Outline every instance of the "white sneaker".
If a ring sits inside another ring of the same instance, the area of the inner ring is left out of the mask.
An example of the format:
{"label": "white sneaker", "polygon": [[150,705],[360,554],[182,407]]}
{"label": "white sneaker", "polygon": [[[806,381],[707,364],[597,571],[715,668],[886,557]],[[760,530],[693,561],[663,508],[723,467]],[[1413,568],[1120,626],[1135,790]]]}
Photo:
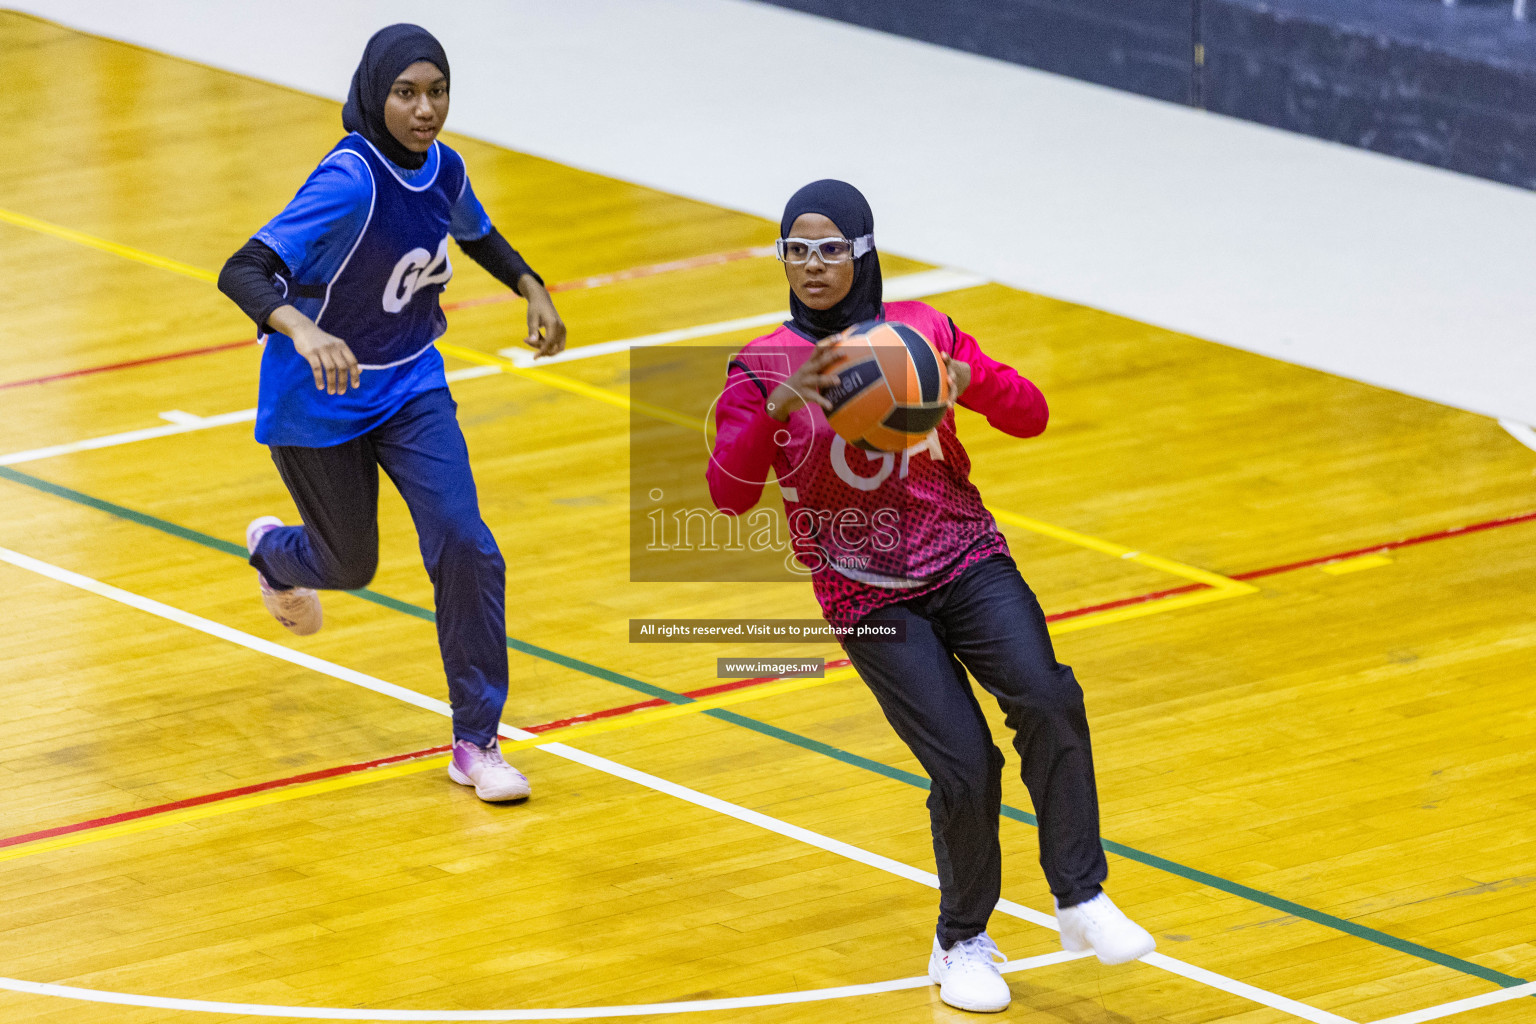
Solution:
{"label": "white sneaker", "polygon": [[997,966],[1007,960],[985,932],[958,943],[945,951],[935,936],[928,971],[930,980],[940,986],[940,998],[947,1004],[960,1009],[978,1012],[1000,1012],[1009,1006],[1012,995]]}
{"label": "white sneaker", "polygon": [[[277,590],[271,587],[264,575],[258,572],[259,588],[265,607],[281,624],[297,635],[311,635],[321,628],[323,620],[318,595],[314,589],[296,587],[286,590]],[[253,554],[265,534],[283,525],[276,516],[263,516],[252,521],[247,527],[246,536],[248,553]]]}
{"label": "white sneaker", "polygon": [[1135,960],[1153,951],[1156,944],[1152,935],[1127,917],[1102,891],[1092,899],[1067,908],[1057,907],[1056,913],[1063,949],[1072,952],[1093,951],[1101,962],[1108,965],[1120,964]]}
{"label": "white sneaker", "polygon": [[477,797],[486,802],[516,801],[528,798],[531,792],[530,784],[523,774],[504,760],[499,748],[499,741],[493,739],[490,747],[481,747],[467,740],[456,740],[453,745],[451,762],[448,767],[448,775],[455,783],[474,787]]}

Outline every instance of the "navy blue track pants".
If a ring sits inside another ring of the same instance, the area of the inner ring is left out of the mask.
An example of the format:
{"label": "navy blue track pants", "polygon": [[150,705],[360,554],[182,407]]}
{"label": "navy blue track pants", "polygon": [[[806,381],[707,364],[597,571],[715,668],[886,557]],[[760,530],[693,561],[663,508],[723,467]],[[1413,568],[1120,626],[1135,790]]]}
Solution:
{"label": "navy blue track pants", "polygon": [[456,404],[446,388],[418,394],[382,424],[361,437],[330,447],[271,446],[272,457],[303,518],[303,525],[271,530],[249,560],[276,588],[359,589],[372,581],[378,562],[378,468],[388,474],[408,506],[417,531],[424,564],[434,588],[438,638],[449,690],[455,737],[487,746],[494,739],[507,694],[508,666],[505,619],[505,564],[490,530],[482,520],[464,438],[456,419]]}

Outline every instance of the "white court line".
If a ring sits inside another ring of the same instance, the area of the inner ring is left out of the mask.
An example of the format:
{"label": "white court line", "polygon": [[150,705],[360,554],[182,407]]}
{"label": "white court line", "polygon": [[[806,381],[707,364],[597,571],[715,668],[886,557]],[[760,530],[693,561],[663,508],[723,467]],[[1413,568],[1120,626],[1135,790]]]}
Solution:
{"label": "white court line", "polygon": [[[451,718],[450,705],[409,689],[251,635],[194,614],[0,546],[0,561],[241,646]],[[853,861],[937,889],[937,875],[681,785],[556,741],[535,748],[722,814]],[[1321,1024],[1355,1024],[1346,1018],[1153,952],[1142,961],[1228,993]],[[997,911],[1056,930],[1054,917],[1005,899],[998,901]],[[357,1016],[364,1011],[346,1010],[351,1016],[328,1019],[450,1019],[446,1018],[388,1018],[380,1010]],[[502,723],[497,733],[512,739],[530,739],[536,735]],[[61,985],[41,994],[86,998]],[[156,998],[101,992],[112,1001]],[[480,1016],[451,1018],[462,1020],[500,1020],[529,1018]],[[189,1005],[198,1001],[182,1000],[174,1008],[200,1009],[213,1004]],[[275,1016],[286,1015],[245,1008],[234,1012]],[[317,1016],[321,1008],[310,1008],[303,1014],[285,1014],[289,1016]],[[18,985],[37,985],[42,983],[14,981]],[[482,1011],[486,1013],[510,1013],[523,1011]]]}
{"label": "white court line", "polygon": [[[617,353],[631,349],[719,335],[730,332],[781,323],[791,315],[784,310],[630,338],[576,347],[554,356],[535,359],[535,353],[525,347],[508,347],[497,353],[521,368],[532,368]],[[883,299],[889,302],[911,300],[989,283],[985,277],[951,268],[938,268],[892,278],[883,284]]]}
{"label": "white court line", "polygon": [[1519,442],[1529,448],[1536,450],[1536,430],[1530,426],[1507,419],[1501,419],[1497,421],[1501,427]]}
{"label": "white court line", "polygon": [[197,422],[175,421],[163,426],[141,429],[40,448],[0,455],[0,467],[45,459],[76,452],[104,448],[236,423],[254,421],[257,410],[249,409],[203,418],[194,418]]}
{"label": "white court line", "polygon": [[[257,409],[246,409],[212,416],[203,417],[177,410],[169,410],[159,414],[161,418],[170,421],[167,425],[124,432],[50,446],[0,455],[0,467],[46,459],[76,452],[105,448],[256,420]],[[445,375],[449,383],[499,374],[503,371],[498,366],[477,366],[450,371]]]}
{"label": "white court line", "polygon": [[[581,1019],[700,1012],[807,1003],[923,988],[933,984],[926,975],[889,981],[756,996],[598,1007],[544,1008],[469,1011],[453,1010],[368,1010],[352,1008],[297,1007],[219,1002],[137,995],[0,978],[0,989],[95,1002],[156,1008],[273,1017],[294,1017],[312,1019],[382,1021],[504,1021]],[[1057,952],[1001,964],[1001,973],[1016,973],[1084,957],[1092,954]]]}
{"label": "white court line", "polygon": [[[638,337],[578,347],[555,356],[540,358],[526,347],[504,348],[498,353],[520,368],[536,368],[644,347],[709,336],[782,322],[790,315],[785,310]],[[0,467],[46,459],[81,451],[100,449],[254,420],[256,409],[247,409],[203,418],[177,409],[160,413],[170,424],[0,455]],[[987,279],[964,271],[942,268],[895,277],[883,284],[885,301],[902,301],[987,284]],[[445,373],[449,383],[500,374],[502,368],[488,365],[457,369]]]}
{"label": "white court line", "polygon": [[449,383],[500,374],[503,370],[498,366],[490,365],[480,365],[447,371],[444,376]]}
{"label": "white court line", "polygon": [[1519,998],[1536,997],[1536,981],[1495,991],[1420,1010],[1394,1016],[1377,1021],[1372,1024],[1419,1024],[1475,1009]]}
{"label": "white court line", "polygon": [[1316,1024],[1354,1024],[1349,1019],[1235,980],[1154,951],[1141,958],[1142,962],[1158,967],[1190,980],[1202,983],[1237,996],[1281,1010]]}
{"label": "white court line", "polygon": [[[50,579],[137,609],[246,648],[394,698],[423,709],[451,717],[451,708],[447,703],[406,688],[246,633],[202,617],[5,548],[0,547],[0,560]],[[535,735],[516,730],[519,739]]]}
{"label": "white court line", "polygon": [[[200,428],[204,425],[207,418],[183,411],[174,409],[159,413],[160,418],[170,423],[193,428]],[[250,413],[254,419],[255,409],[241,411]]]}

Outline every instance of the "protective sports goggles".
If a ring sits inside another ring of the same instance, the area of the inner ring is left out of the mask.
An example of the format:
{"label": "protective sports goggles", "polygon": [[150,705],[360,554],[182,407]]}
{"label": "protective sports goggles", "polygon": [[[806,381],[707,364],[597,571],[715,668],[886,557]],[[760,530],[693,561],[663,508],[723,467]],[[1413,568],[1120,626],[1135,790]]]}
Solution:
{"label": "protective sports goggles", "polygon": [[818,239],[782,238],[776,240],[776,255],[781,262],[798,265],[807,263],[814,253],[824,264],[841,264],[852,258],[861,257],[873,249],[873,235],[866,234],[855,239],[836,237]]}

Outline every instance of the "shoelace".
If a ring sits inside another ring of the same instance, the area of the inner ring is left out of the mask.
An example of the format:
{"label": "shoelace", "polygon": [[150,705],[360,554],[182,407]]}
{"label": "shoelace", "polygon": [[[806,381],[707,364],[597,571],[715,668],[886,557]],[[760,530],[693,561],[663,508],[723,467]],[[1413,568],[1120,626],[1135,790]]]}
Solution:
{"label": "shoelace", "polygon": [[1081,911],[1089,924],[1103,924],[1115,917],[1113,905],[1102,893],[1092,899],[1072,908]]}
{"label": "shoelace", "polygon": [[511,769],[510,765],[505,760],[499,748],[499,741],[494,740],[490,747],[481,747],[471,744],[475,749],[476,756],[482,764],[488,767],[505,767]]}
{"label": "shoelace", "polygon": [[955,961],[972,961],[985,964],[1001,964],[1007,962],[1007,958],[987,934],[983,933],[958,943],[945,952]]}

